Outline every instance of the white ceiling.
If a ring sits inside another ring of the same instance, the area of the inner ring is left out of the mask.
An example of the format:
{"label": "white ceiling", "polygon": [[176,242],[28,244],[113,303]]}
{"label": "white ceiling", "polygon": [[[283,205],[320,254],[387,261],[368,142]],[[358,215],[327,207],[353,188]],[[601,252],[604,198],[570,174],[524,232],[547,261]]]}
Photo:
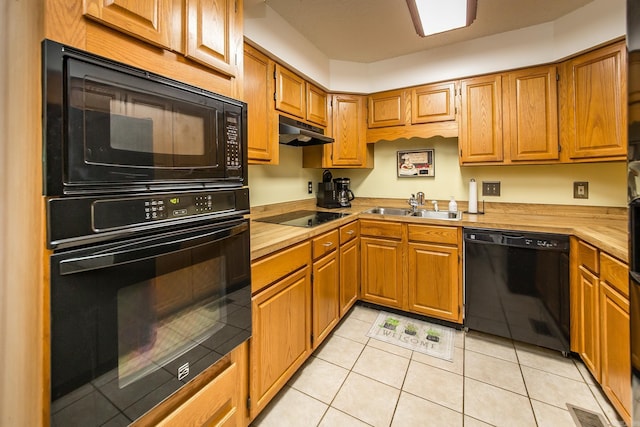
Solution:
{"label": "white ceiling", "polygon": [[[416,34],[405,0],[264,0],[264,2],[283,18],[330,59],[366,63],[374,62],[433,48],[552,21],[589,3],[594,0],[477,0],[477,17],[470,27],[422,38]],[[253,1],[246,1],[244,5],[250,5]]]}

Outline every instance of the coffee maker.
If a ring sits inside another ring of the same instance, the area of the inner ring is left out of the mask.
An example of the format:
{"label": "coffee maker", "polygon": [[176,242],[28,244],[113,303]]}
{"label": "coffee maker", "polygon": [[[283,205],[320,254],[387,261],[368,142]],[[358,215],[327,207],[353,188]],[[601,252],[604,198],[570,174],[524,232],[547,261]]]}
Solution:
{"label": "coffee maker", "polygon": [[323,173],[323,181],[318,183],[317,198],[317,206],[325,208],[338,208],[349,207],[351,206],[350,201],[354,199],[353,193],[350,189],[350,178],[336,178],[332,180],[332,175],[330,171],[326,170]]}
{"label": "coffee maker", "polygon": [[338,201],[341,207],[350,207],[351,205],[350,201],[354,199],[354,195],[350,188],[350,178],[337,178],[333,180],[335,185]]}

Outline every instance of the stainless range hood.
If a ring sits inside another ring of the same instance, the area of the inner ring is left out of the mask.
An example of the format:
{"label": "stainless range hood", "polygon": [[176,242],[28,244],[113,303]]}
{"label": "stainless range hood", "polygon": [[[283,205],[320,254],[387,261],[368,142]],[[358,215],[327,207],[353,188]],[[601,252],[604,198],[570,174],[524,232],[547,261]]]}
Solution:
{"label": "stainless range hood", "polygon": [[308,124],[285,116],[279,115],[279,143],[292,146],[308,146],[332,143],[334,139],[324,135],[324,130],[320,128]]}

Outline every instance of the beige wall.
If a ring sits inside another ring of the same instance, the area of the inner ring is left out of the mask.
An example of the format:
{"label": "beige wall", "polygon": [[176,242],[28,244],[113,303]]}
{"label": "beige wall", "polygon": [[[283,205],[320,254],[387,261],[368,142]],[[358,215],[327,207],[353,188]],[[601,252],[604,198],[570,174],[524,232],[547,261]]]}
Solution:
{"label": "beige wall", "polygon": [[[374,170],[332,169],[333,177],[351,177],[353,191],[357,197],[409,198],[410,194],[423,191],[428,199],[448,200],[451,195],[458,200],[468,200],[468,181],[475,177],[479,187],[482,181],[501,181],[501,197],[484,197],[486,201],[519,203],[566,204],[622,207],[626,205],[626,164],[622,162],[565,165],[499,166],[486,167],[470,166],[460,167],[458,163],[458,151],[457,138],[441,138],[421,139],[415,138],[410,140],[384,141],[375,144],[375,166]],[[314,189],[321,177],[321,169],[303,169],[301,159],[303,149],[281,146],[281,164],[277,166],[250,166],[249,171],[249,182],[252,206],[307,198],[306,185],[308,180],[314,181]],[[432,147],[435,151],[435,178],[397,178],[395,164],[398,150],[406,150]],[[589,198],[585,200],[573,198],[573,181],[589,181]],[[483,199],[479,191],[478,200]]]}

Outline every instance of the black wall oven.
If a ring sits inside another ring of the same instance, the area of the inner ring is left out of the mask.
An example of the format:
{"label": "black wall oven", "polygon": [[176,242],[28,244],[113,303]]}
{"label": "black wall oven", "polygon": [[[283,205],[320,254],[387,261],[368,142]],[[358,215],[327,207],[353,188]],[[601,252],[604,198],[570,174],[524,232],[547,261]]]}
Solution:
{"label": "black wall oven", "polygon": [[143,415],[251,336],[249,220],[243,217],[249,210],[249,193],[246,183],[246,104],[52,42],[43,42],[44,149],[44,182],[47,210],[47,243],[52,252],[50,262],[51,425],[126,425]]}

